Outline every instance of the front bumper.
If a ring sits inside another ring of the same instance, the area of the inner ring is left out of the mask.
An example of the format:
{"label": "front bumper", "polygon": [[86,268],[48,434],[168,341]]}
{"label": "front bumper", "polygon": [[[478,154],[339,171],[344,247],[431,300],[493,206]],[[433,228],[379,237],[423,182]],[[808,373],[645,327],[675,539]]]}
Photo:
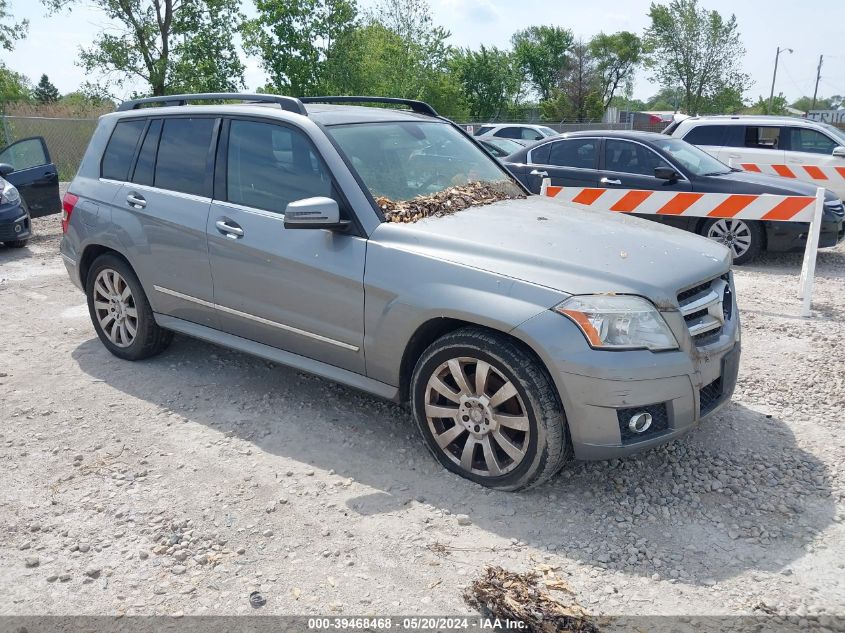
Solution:
{"label": "front bumper", "polygon": [[[740,354],[739,317],[734,303],[731,319],[726,322],[718,338],[696,347],[679,312],[665,312],[664,316],[679,342],[680,350],[656,353],[645,350],[611,352],[590,349],[579,329],[569,321],[550,311],[525,322],[514,332],[538,351],[548,368],[558,390],[564,409],[575,456],[580,459],[606,459],[624,456],[659,445],[685,434],[719,410],[730,400],[736,384]],[[627,429],[630,416],[647,411],[652,417],[652,426],[646,431],[637,435]]]}
{"label": "front bumper", "polygon": [[[767,227],[767,250],[771,251],[784,252],[800,251],[805,249],[810,225],[806,223],[784,222],[768,222]],[[827,213],[820,226],[819,248],[835,247],[845,236],[845,222],[842,218]]]}
{"label": "front bumper", "polygon": [[18,203],[14,205],[10,205],[6,208],[0,208],[0,242],[24,240],[30,238],[32,234],[32,226],[30,216],[24,207]]}

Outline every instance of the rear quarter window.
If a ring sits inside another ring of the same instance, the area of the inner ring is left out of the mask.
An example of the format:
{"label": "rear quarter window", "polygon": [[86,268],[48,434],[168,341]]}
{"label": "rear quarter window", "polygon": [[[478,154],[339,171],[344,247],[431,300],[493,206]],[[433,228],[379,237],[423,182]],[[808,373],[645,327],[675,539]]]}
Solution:
{"label": "rear quarter window", "polygon": [[121,121],[117,123],[105,150],[101,164],[101,177],[114,180],[126,181],[140,137],[146,125],[146,119],[135,119],[133,120]]}

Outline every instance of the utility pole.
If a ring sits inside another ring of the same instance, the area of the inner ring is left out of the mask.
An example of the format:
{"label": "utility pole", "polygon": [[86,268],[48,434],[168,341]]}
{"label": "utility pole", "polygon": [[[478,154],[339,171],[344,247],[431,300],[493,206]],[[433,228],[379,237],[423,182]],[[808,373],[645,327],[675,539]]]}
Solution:
{"label": "utility pole", "polygon": [[782,48],[778,47],[776,54],[773,77],[768,110],[771,115],[773,107],[773,100],[777,71],[779,55],[783,52],[788,51],[790,54],[793,53],[793,49],[789,48]]}
{"label": "utility pole", "polygon": [[817,98],[818,87],[823,60],[823,55],[820,55],[819,64],[818,63],[817,74],[813,98],[812,103],[811,110],[815,109]]}

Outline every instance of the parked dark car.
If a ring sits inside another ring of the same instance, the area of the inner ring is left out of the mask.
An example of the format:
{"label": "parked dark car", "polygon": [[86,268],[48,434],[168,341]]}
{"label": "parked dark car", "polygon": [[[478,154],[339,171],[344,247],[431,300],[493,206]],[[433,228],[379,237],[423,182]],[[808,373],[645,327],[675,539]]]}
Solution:
{"label": "parked dark car", "polygon": [[22,200],[16,187],[3,178],[9,170],[8,165],[0,165],[0,243],[7,247],[18,248],[25,246],[31,234],[31,219],[26,207]]}
{"label": "parked dark car", "polygon": [[[570,133],[517,151],[503,160],[508,169],[534,193],[539,193],[543,177],[549,177],[553,186],[589,187],[744,194],[816,195],[814,185],[733,169],[685,141],[657,133],[626,131],[584,131]],[[735,264],[749,262],[762,251],[788,251],[804,249],[806,243],[807,223],[750,221],[736,218],[728,219],[644,215],[640,216],[703,235],[729,246],[733,250]],[[845,210],[840,199],[827,191],[819,247],[832,247],[843,239]]]}
{"label": "parked dark car", "polygon": [[0,165],[6,165],[0,172],[5,179],[16,187],[24,201],[31,217],[39,217],[59,212],[62,208],[59,193],[59,185],[58,170],[52,162],[44,137],[30,137],[15,142],[0,150]]}

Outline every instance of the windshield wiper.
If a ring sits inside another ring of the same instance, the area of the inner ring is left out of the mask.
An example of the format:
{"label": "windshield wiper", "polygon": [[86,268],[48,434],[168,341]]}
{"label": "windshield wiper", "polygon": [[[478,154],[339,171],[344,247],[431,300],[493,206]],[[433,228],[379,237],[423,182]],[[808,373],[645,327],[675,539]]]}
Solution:
{"label": "windshield wiper", "polygon": [[725,175],[730,173],[733,171],[742,171],[740,170],[732,170],[728,171],[722,171],[705,173],[704,176],[708,177],[711,176],[716,176]]}

